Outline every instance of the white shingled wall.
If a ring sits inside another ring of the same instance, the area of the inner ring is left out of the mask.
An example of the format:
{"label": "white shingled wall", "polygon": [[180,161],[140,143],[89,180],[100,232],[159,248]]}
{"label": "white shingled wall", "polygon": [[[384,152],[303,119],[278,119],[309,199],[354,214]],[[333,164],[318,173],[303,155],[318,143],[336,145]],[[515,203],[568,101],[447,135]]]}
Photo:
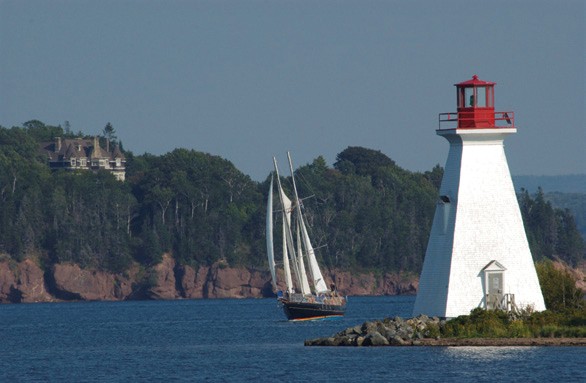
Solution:
{"label": "white shingled wall", "polygon": [[438,203],[431,232],[414,309],[414,316],[423,313],[431,316],[450,317],[467,314],[474,308],[484,306],[484,282],[482,270],[491,260],[496,260],[506,268],[504,292],[514,294],[518,306],[532,306],[537,310],[545,310],[543,299],[525,233],[503,146],[503,140],[506,135],[514,133],[516,129],[476,129],[437,132],[450,141],[450,149],[439,196],[448,196],[450,203]]}

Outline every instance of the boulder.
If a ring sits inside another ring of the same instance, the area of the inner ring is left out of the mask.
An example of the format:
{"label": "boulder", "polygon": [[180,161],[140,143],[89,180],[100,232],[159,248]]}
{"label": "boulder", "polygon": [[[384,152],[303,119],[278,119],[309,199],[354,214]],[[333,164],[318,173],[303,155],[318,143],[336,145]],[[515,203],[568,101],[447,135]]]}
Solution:
{"label": "boulder", "polygon": [[394,336],[394,337],[390,339],[389,344],[392,345],[397,346],[401,346],[407,344],[405,340],[399,336]]}
{"label": "boulder", "polygon": [[364,337],[364,341],[362,342],[362,346],[385,346],[389,345],[389,341],[382,335],[378,332],[376,331],[372,333],[370,333]]}

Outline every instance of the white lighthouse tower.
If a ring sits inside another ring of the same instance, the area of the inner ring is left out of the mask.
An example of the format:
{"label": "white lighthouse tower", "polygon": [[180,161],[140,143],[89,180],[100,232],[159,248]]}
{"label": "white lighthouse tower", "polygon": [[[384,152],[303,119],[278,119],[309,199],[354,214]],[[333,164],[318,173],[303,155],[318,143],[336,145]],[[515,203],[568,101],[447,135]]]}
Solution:
{"label": "white lighthouse tower", "polygon": [[529,247],[504,150],[503,142],[505,137],[516,132],[513,112],[494,112],[494,83],[480,80],[476,75],[471,80],[456,84],[458,113],[443,113],[439,115],[439,127],[436,133],[449,141],[450,147],[419,284],[413,315],[423,314],[447,318],[468,314],[473,308],[502,309],[530,307],[539,312],[546,309]]}

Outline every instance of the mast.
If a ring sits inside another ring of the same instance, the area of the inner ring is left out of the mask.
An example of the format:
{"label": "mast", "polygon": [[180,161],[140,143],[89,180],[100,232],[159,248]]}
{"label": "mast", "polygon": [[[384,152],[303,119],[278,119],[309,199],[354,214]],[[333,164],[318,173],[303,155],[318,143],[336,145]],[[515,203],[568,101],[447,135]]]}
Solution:
{"label": "mast", "polygon": [[[277,181],[279,190],[279,195],[283,209],[283,223],[284,245],[283,258],[284,264],[288,265],[289,258],[291,258],[297,279],[298,284],[303,294],[309,294],[310,292],[302,282],[301,273],[293,244],[294,243],[291,228],[291,221],[290,217],[291,207],[291,202],[284,194],[280,180],[276,158],[273,157],[274,166],[277,177]],[[292,293],[292,282],[288,287],[288,291]],[[286,277],[291,279],[291,275],[286,273]],[[289,257],[286,255],[288,250]]]}
{"label": "mast", "polygon": [[296,228],[297,250],[298,261],[299,267],[301,271],[301,282],[304,287],[307,291],[311,291],[308,280],[306,272],[305,264],[303,258],[303,254],[301,238],[299,221],[297,220]]}
{"label": "mast", "polygon": [[303,217],[295,181],[293,167],[291,157],[289,152],[287,152],[294,191],[294,200],[300,227],[302,232],[303,242],[308,259],[314,286],[317,293],[323,293],[329,291],[322,275],[315,256],[314,250],[309,237]]}
{"label": "mast", "polygon": [[286,205],[283,203],[282,218],[282,254],[284,267],[284,271],[286,280],[287,292],[291,294],[293,291],[293,284],[290,266],[289,262],[288,247],[287,232],[288,224],[290,224],[290,206],[290,201],[283,194],[282,189],[279,189],[279,195],[283,198],[281,199],[286,201]]}

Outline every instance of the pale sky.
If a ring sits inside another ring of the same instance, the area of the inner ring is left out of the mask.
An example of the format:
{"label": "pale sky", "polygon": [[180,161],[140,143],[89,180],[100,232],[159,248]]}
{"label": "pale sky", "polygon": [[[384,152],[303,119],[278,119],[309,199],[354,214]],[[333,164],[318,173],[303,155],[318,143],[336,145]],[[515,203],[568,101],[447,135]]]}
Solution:
{"label": "pale sky", "polygon": [[478,75],[480,79],[495,82],[496,111],[514,111],[518,132],[505,141],[509,166],[513,175],[553,175],[586,173],[586,13],[584,0],[468,1],[367,1],[309,1],[213,0],[209,1],[99,0],[0,0],[0,126],[13,127],[35,118],[53,126],[69,121],[74,132],[97,134],[111,121],[126,149],[138,154],[148,152],[158,156],[179,147],[221,155],[255,180],[263,180],[271,171],[273,154],[283,162],[288,149],[298,167],[322,154],[331,167],[337,154],[349,146],[362,146],[383,152],[405,169],[422,172],[446,161],[449,143],[435,134],[439,113],[456,111],[454,84]]}

